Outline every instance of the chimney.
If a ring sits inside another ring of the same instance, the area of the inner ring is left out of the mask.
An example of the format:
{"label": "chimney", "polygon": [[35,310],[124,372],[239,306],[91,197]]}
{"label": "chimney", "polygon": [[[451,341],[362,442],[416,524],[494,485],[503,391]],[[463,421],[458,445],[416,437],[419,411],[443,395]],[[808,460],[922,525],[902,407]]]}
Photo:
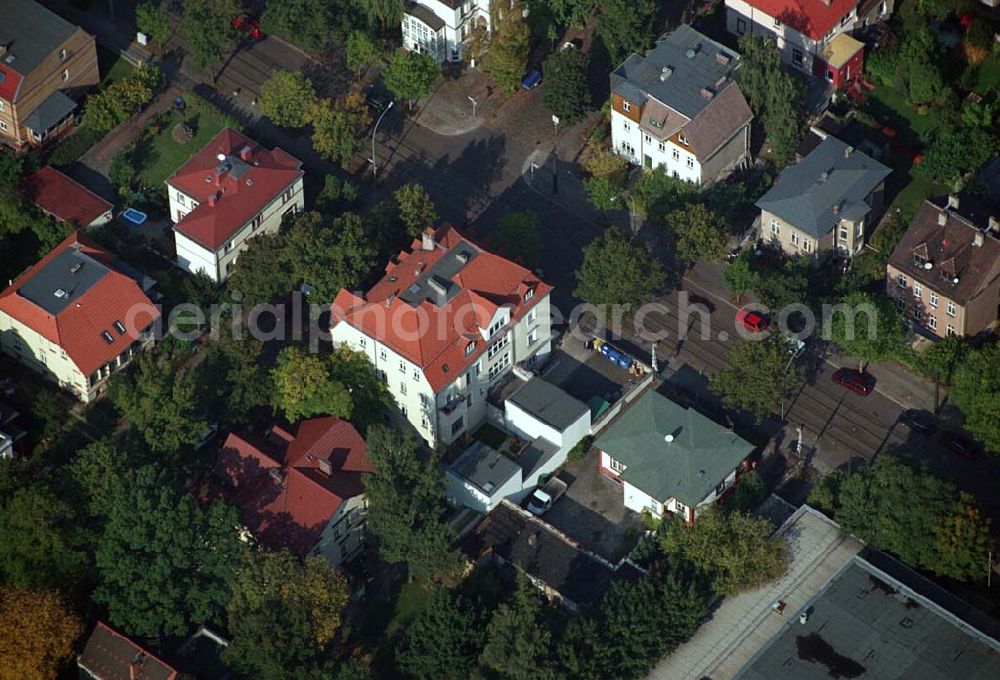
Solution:
{"label": "chimney", "polygon": [[981,232],[977,232],[974,236],[972,245],[975,247],[982,247],[984,241],[984,237]]}
{"label": "chimney", "polygon": [[432,229],[428,229],[423,232],[422,237],[422,249],[426,251],[433,251],[435,247],[435,242],[434,233]]}
{"label": "chimney", "polygon": [[731,61],[731,56],[721,51],[716,53],[716,61],[721,64],[725,65],[729,65]]}
{"label": "chimney", "polygon": [[701,96],[707,99],[712,99],[714,95],[711,89],[706,87],[702,87],[700,91]]}
{"label": "chimney", "polygon": [[221,192],[217,191],[213,191],[210,195],[208,199],[208,204],[214,207],[218,201],[221,196]]}
{"label": "chimney", "polygon": [[285,442],[291,442],[294,440],[294,436],[287,430],[283,427],[276,424],[271,428],[271,434],[275,437]]}
{"label": "chimney", "polygon": [[939,226],[946,226],[948,217],[946,212],[940,211],[938,217],[938,222],[937,220]]}
{"label": "chimney", "polygon": [[323,474],[328,477],[332,477],[332,467],[331,462],[327,459],[321,459],[323,458],[317,460],[317,466],[319,471]]}
{"label": "chimney", "polygon": [[129,680],[138,680],[140,674],[143,668],[145,661],[145,652],[139,651],[132,659],[129,665]]}
{"label": "chimney", "polygon": [[240,151],[239,156],[242,161],[249,163],[251,163],[253,159],[253,147],[250,145],[245,145]]}
{"label": "chimney", "polygon": [[949,210],[957,210],[960,204],[959,197],[955,195],[948,195],[948,201],[947,206]]}
{"label": "chimney", "polygon": [[847,145],[844,150],[844,157],[849,159],[852,155],[854,151],[854,147],[850,145]]}
{"label": "chimney", "polygon": [[990,215],[988,223],[988,229],[992,234],[996,235],[1000,235],[1000,220],[995,216]]}
{"label": "chimney", "polygon": [[671,76],[673,71],[672,67],[668,66],[665,66],[661,68],[660,81],[663,82],[667,80]]}

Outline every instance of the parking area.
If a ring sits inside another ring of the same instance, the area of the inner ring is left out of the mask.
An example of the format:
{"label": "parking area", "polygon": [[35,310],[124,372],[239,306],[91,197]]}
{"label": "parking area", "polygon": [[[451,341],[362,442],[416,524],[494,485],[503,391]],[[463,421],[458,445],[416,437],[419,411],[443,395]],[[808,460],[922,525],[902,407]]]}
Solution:
{"label": "parking area", "polygon": [[617,562],[630,552],[646,528],[639,514],[624,508],[621,486],[598,473],[596,449],[580,460],[568,462],[558,476],[570,485],[566,492],[543,517],[545,521],[578,543],[585,549],[593,552],[613,563]]}

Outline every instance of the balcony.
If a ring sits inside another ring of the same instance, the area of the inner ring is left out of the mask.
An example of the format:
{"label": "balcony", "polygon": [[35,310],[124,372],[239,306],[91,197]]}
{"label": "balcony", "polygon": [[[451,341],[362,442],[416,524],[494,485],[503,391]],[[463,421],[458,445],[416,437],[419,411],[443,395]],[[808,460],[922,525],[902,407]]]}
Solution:
{"label": "balcony", "polygon": [[439,412],[445,415],[450,415],[458,410],[460,406],[467,404],[469,396],[461,392],[457,392],[448,398],[446,403],[439,408]]}

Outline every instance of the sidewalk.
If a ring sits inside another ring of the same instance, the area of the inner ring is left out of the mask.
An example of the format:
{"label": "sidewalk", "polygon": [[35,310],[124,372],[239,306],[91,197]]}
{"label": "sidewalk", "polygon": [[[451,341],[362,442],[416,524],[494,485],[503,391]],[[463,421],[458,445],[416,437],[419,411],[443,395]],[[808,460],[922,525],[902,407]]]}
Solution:
{"label": "sidewalk", "polygon": [[455,77],[445,76],[439,85],[421,105],[420,110],[415,118],[416,122],[438,135],[447,136],[457,136],[469,133],[487,123],[507,101],[486,75],[477,69],[470,68]]}
{"label": "sidewalk", "polygon": [[[935,387],[933,382],[921,376],[916,375],[900,364],[892,361],[870,363],[865,369],[876,378],[876,391],[904,409],[919,409],[934,412]],[[708,294],[727,305],[735,312],[738,307],[733,301],[723,276],[725,264],[712,262],[698,264],[684,276],[684,283],[695,292]],[[857,361],[834,352],[829,352],[822,359],[835,368],[857,366]],[[750,302],[756,299],[751,295],[743,295],[744,302]],[[944,399],[943,388],[939,398]]]}

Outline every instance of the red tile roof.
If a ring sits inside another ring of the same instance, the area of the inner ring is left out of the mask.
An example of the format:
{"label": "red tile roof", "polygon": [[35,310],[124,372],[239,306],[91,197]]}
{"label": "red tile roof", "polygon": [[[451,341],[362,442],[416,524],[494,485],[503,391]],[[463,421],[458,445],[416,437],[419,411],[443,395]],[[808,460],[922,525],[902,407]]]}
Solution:
{"label": "red tile roof", "polygon": [[[487,350],[483,333],[501,305],[510,307],[512,321],[519,319],[553,289],[524,267],[481,249],[463,236],[454,228],[447,225],[435,231],[433,249],[423,250],[422,239],[414,239],[410,253],[400,252],[396,262],[386,266],[386,275],[361,298],[344,289],[339,292],[331,307],[334,323],[346,323],[377,339],[421,368],[435,393],[452,382]],[[441,258],[463,245],[476,253],[460,270],[448,279],[461,289],[443,305],[425,300],[414,306],[400,297]],[[466,352],[469,343],[476,341],[472,352]],[[524,300],[529,289],[534,291],[530,299]]]}
{"label": "red tile roof", "polygon": [[12,69],[0,64],[0,98],[8,102],[15,101],[21,84],[23,79],[21,75]]}
{"label": "red tile roof", "polygon": [[[269,549],[288,548],[300,556],[305,556],[320,538],[323,530],[343,501],[363,493],[363,476],[374,471],[366,457],[366,443],[349,422],[334,416],[302,421],[291,433],[276,425],[264,438],[229,434],[216,463],[215,474],[227,485],[223,495],[241,508],[241,519],[258,541]],[[321,468],[321,461],[329,463],[330,475]]]}
{"label": "red tile roof", "polygon": [[780,21],[815,40],[820,40],[832,29],[839,24],[842,18],[858,5],[858,0],[830,0],[829,4],[823,0],[747,0],[752,7]]}
{"label": "red tile roof", "polygon": [[[268,151],[235,130],[227,128],[221,131],[186,163],[168,178],[167,183],[199,203],[198,207],[185,216],[175,227],[177,231],[213,251],[222,245],[238,230],[257,215],[273,200],[303,176],[300,161],[279,148]],[[229,157],[233,169],[218,175],[219,153]],[[244,148],[250,149],[249,160],[242,162],[240,156]],[[243,170],[242,175],[234,171],[238,166]]]}
{"label": "red tile roof", "polygon": [[[115,255],[74,232],[36,264],[27,270],[0,294],[0,310],[27,326],[64,350],[82,373],[87,376],[125,351],[153,321],[160,317],[159,311],[134,280],[114,268]],[[69,250],[93,261],[95,267],[102,265],[107,269],[93,284],[56,314],[50,313],[23,295],[21,289],[46,269],[46,265]],[[125,333],[119,333],[115,327],[116,320],[125,327]],[[110,344],[101,336],[107,331],[113,340]]]}
{"label": "red tile roof", "polygon": [[61,221],[73,223],[80,228],[85,228],[99,218],[113,209],[112,204],[101,198],[74,180],[50,166],[46,166],[24,179],[23,188],[26,197],[42,210]]}
{"label": "red tile roof", "polygon": [[[79,665],[101,680],[177,680],[178,672],[165,662],[150,653],[128,638],[99,621],[96,626],[78,660]],[[130,668],[135,663],[135,675],[130,674]]]}

